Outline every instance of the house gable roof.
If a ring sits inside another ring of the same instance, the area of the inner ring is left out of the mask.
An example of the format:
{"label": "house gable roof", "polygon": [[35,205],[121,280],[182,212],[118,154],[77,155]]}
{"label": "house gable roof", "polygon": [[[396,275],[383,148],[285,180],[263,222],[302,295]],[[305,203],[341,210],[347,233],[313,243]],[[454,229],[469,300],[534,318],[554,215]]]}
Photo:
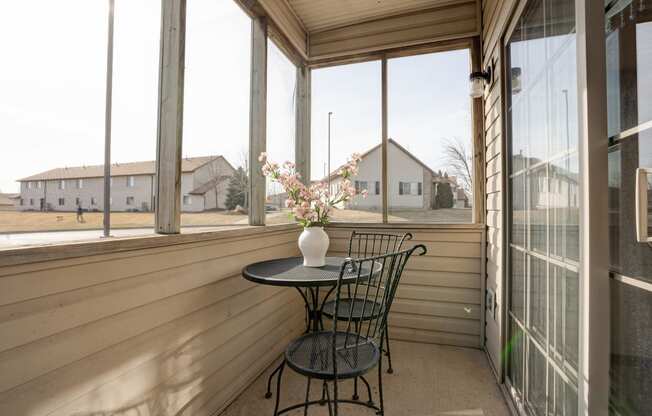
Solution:
{"label": "house gable roof", "polygon": [[[57,168],[46,171],[27,177],[18,180],[18,182],[45,180],[80,179],[104,177],[104,165],[94,165],[92,166],[84,166]],[[124,176],[155,175],[155,161],[141,161],[143,162],[115,163],[111,165],[111,176]],[[184,158],[181,167],[182,173],[191,173],[210,162],[223,157],[219,155],[198,157]]]}
{"label": "house gable roof", "polygon": [[[395,146],[395,147],[432,174],[434,177],[437,174],[429,167],[406,149],[393,139],[388,139],[388,143]],[[381,147],[381,144],[379,144],[366,151],[359,156],[363,159],[367,156]],[[341,165],[331,173],[330,178],[331,180],[342,176],[338,173],[342,167]],[[328,178],[324,178],[325,181]]]}

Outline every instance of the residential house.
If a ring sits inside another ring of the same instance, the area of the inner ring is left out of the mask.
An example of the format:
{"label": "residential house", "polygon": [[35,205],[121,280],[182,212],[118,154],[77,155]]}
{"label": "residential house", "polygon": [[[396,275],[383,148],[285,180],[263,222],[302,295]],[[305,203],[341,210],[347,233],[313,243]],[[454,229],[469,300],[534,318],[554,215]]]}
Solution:
{"label": "residential house", "polygon": [[[16,208],[21,211],[75,211],[78,206],[90,211],[101,211],[104,203],[104,165],[84,166],[56,168],[20,179],[20,198]],[[223,208],[229,179],[235,171],[232,165],[222,156],[183,158],[181,169],[181,204],[183,212],[198,212]],[[112,164],[110,182],[111,190],[110,203],[112,211],[152,211],[155,203],[155,160],[142,162],[122,163]]]}

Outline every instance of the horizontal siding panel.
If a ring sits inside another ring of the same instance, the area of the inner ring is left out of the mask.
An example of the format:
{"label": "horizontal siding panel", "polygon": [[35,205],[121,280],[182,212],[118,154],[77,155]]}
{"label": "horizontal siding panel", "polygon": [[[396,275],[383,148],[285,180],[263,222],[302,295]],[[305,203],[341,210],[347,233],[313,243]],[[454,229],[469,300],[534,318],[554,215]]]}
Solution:
{"label": "horizontal siding panel", "polygon": [[499,247],[502,246],[502,233],[500,229],[494,228],[488,228],[487,237],[487,241],[488,243]]}
{"label": "horizontal siding panel", "polygon": [[497,173],[493,175],[487,179],[486,192],[489,194],[499,192],[502,190],[502,174],[501,172],[497,172]]}
{"label": "horizontal siding panel", "polygon": [[480,289],[480,275],[473,273],[442,272],[436,271],[418,271],[406,270],[401,279],[401,283],[424,286],[437,287],[463,288]]}
{"label": "horizontal siding panel", "polygon": [[471,335],[422,330],[410,328],[394,327],[390,327],[390,338],[398,340],[417,342],[446,345],[467,347],[478,348],[480,345],[478,336]]}
{"label": "horizontal siding panel", "polygon": [[[264,232],[245,238],[229,238],[132,251],[0,268],[0,283],[10,292],[4,300],[10,302],[0,308],[0,346],[0,414],[34,415],[104,414],[121,410],[134,412],[158,409],[156,414],[175,414],[204,398],[209,399],[247,381],[243,376],[255,377],[278,356],[289,340],[304,331],[302,300],[292,290],[251,284],[240,276],[241,268],[249,262],[297,254],[297,231],[282,232]],[[214,410],[228,403],[211,401]],[[212,380],[215,388],[207,390],[207,380]]]}
{"label": "horizontal siding panel", "polygon": [[416,286],[410,285],[403,282],[399,286],[396,297],[406,299],[436,301],[451,302],[473,304],[479,303],[480,297],[478,289],[454,288],[432,287]]}
{"label": "horizontal siding panel", "polygon": [[[417,244],[424,244],[427,248],[426,256],[433,257],[449,257],[476,258],[480,256],[480,246],[475,242],[471,243],[455,242],[439,242],[419,241],[407,240],[403,247],[408,248]],[[334,252],[339,252],[344,253],[348,252],[349,244],[349,237],[345,238],[331,239],[329,249]],[[373,245],[369,244],[368,248],[370,251]],[[375,244],[380,247],[380,241]],[[358,246],[353,246],[354,252]]]}
{"label": "horizontal siding panel", "polygon": [[495,145],[497,151],[492,152],[497,154],[500,150],[500,146],[502,134],[502,123],[500,122],[498,123],[494,123],[487,127],[485,135],[485,143],[487,143],[487,148],[489,143],[494,143],[497,139],[497,145]]}
{"label": "horizontal siding panel", "polygon": [[[412,229],[399,230],[379,227],[363,229],[370,232],[411,232],[415,238],[406,242],[406,247],[416,244],[424,244],[428,249],[427,256],[415,256],[411,258],[402,277],[391,312],[390,323],[400,333],[402,338],[396,338],[394,334],[390,334],[390,338],[419,342],[429,342],[478,347],[480,322],[481,252],[482,231],[465,229]],[[353,228],[336,227],[328,229],[334,255],[345,255]]]}
{"label": "horizontal siding panel", "polygon": [[392,313],[389,318],[390,326],[395,327],[407,328],[443,332],[448,332],[458,334],[479,335],[480,329],[479,324],[476,320],[442,318],[399,313]]}
{"label": "horizontal siding panel", "polygon": [[[84,290],[80,300],[70,304],[58,304],[52,309],[24,315],[0,323],[0,333],[9,334],[0,339],[0,352],[32,341],[112,315],[121,311],[137,307],[162,298],[174,295],[209,284],[217,279],[238,273],[243,265],[268,258],[283,257],[293,250],[295,243],[288,243],[283,245],[218,260],[195,264],[140,277],[134,280],[146,279],[144,283],[139,282],[121,281],[109,284],[119,286],[113,290],[102,290],[98,296],[94,296],[95,287]],[[7,311],[1,311],[0,316],[7,316]],[[12,305],[2,309],[11,309]]]}
{"label": "horizontal siding panel", "polygon": [[[492,136],[494,137],[487,136],[488,143],[486,147],[486,160],[490,160],[500,155],[501,151],[502,139],[498,136]],[[493,126],[499,125],[502,123],[494,123]]]}
{"label": "horizontal siding panel", "polygon": [[[31,343],[19,349],[13,349],[0,355],[0,381],[0,391],[3,391],[78,360],[82,359],[118,343],[123,342],[145,333],[153,328],[173,323],[172,328],[192,328],[192,332],[197,334],[234,316],[251,307],[262,309],[271,302],[286,303],[295,300],[296,294],[279,288],[260,286],[238,291],[221,282],[205,293],[188,293],[185,299],[172,297],[138,308],[126,311],[110,318],[102,320]],[[26,367],[20,360],[21,356],[43,357],[34,360]]]}
{"label": "horizontal siding panel", "polygon": [[[20,266],[6,268],[15,270],[16,274],[4,276],[0,278],[0,305],[4,305],[53,294],[123,279],[148,273],[152,273],[212,259],[218,259],[275,245],[296,241],[299,234],[293,231],[270,236],[260,235],[251,238],[227,240],[219,244],[220,250],[215,250],[217,243],[202,243],[182,245],[171,248],[139,250],[140,254],[127,253],[108,256],[95,256],[86,258],[82,263],[78,259],[52,262],[51,267],[45,266],[51,262],[42,263],[39,270],[23,271],[28,267]],[[0,267],[0,277],[4,271]]]}
{"label": "horizontal siding panel", "polygon": [[493,261],[494,263],[498,263],[502,257],[502,254],[501,249],[499,246],[489,243],[491,244],[487,244],[487,259]]}
{"label": "horizontal siding panel", "polygon": [[486,222],[488,227],[495,228],[501,228],[502,226],[502,213],[498,211],[488,211],[487,213]]}
{"label": "horizontal siding panel", "polygon": [[[211,416],[218,415],[247,387],[269,366],[267,364],[282,355],[287,345],[301,334],[293,331],[279,340],[269,339],[254,345],[258,348],[252,348],[236,356],[233,361],[226,365],[221,373],[215,373],[203,383],[204,388],[198,397],[180,411],[179,416]],[[299,320],[291,323],[290,327],[295,327],[302,322]]]}
{"label": "horizontal siding panel", "polygon": [[[450,229],[442,230],[437,229],[428,231],[424,230],[403,230],[383,228],[374,228],[366,229],[358,229],[358,231],[365,232],[388,232],[396,234],[405,233],[409,232],[413,235],[413,239],[406,242],[406,247],[412,244],[431,242],[474,242],[479,243],[481,240],[481,230],[464,230],[466,229],[454,230]],[[345,239],[348,241],[353,230],[352,228],[342,228],[328,228],[328,234],[331,239]]]}
{"label": "horizontal siding panel", "polygon": [[401,313],[408,313],[418,315],[425,315],[475,320],[479,320],[481,311],[477,304],[465,304],[430,301],[424,301],[405,299],[396,299],[392,306],[392,313],[396,312]]}
{"label": "horizontal siding panel", "polygon": [[487,160],[487,176],[490,177],[495,175],[501,172],[502,168],[502,159],[499,154],[492,158]]}

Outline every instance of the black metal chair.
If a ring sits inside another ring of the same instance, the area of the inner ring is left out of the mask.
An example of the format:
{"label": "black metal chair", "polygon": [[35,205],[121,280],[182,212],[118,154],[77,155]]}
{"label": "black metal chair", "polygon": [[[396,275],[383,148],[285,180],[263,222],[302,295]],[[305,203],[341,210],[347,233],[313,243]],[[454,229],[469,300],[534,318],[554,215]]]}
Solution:
{"label": "black metal chair", "polygon": [[[384,415],[381,348],[386,333],[387,319],[401,275],[410,256],[418,249],[420,255],[427,253],[424,245],[418,245],[412,248],[393,253],[361,259],[347,260],[342,266],[335,292],[335,310],[339,310],[343,300],[347,298],[343,291],[352,290],[353,298],[362,300],[361,311],[368,311],[369,319],[363,322],[356,321],[351,309],[347,320],[332,316],[332,329],[307,333],[292,342],[287,348],[277,378],[274,416],[303,407],[305,416],[309,406],[316,404],[328,404],[329,414],[338,416],[338,403],[350,403],[364,406],[376,410],[378,415]],[[279,410],[282,375],[286,365],[296,372],[307,377],[306,397],[304,402]],[[347,400],[338,398],[338,381],[359,378],[366,384],[369,398],[367,402],[356,400]],[[371,389],[364,375],[374,368],[378,367],[379,405],[375,405],[372,399]],[[313,378],[323,381],[322,388],[322,398],[318,400],[310,400],[310,386]],[[342,284],[344,273],[358,272],[354,283]],[[333,384],[333,396],[331,399],[329,383]]]}
{"label": "black metal chair", "polygon": [[[398,234],[396,233],[384,233],[362,232],[353,231],[349,240],[348,257],[357,259],[377,256],[399,251],[401,250],[404,242],[413,238],[411,233]],[[350,288],[348,288],[347,295],[341,302],[336,314],[335,301],[325,301],[321,309],[323,317],[331,318],[335,315],[339,320],[346,320],[351,315],[356,324],[373,319],[370,313],[372,308],[362,311],[362,304],[360,299],[354,299],[351,295]],[[383,350],[388,360],[388,373],[393,373],[391,357],[390,342],[388,326],[386,326],[384,339],[385,343]],[[354,395],[357,400],[357,380]],[[327,294],[327,299],[332,291]],[[353,310],[351,314],[351,307]]]}

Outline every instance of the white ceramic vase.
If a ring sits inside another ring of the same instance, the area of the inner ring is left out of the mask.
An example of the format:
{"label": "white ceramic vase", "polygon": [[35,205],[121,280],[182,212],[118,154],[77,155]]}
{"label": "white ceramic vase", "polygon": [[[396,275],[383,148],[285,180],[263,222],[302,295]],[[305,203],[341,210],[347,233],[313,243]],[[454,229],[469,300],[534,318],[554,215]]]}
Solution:
{"label": "white ceramic vase", "polygon": [[320,267],[325,265],[325,260],[330,241],[327,234],[322,227],[305,227],[298,240],[298,245],[304,259],[303,265],[309,267]]}

